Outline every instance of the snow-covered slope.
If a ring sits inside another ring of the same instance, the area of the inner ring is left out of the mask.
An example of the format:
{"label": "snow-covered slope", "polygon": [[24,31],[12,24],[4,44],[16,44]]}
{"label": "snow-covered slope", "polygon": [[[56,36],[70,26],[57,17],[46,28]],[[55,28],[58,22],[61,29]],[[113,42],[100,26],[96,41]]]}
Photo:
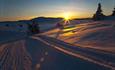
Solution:
{"label": "snow-covered slope", "polygon": [[[33,23],[28,21],[28,23],[26,22],[0,22],[0,31],[10,31],[23,32],[27,32],[28,30],[28,24],[29,24]],[[45,31],[50,29],[54,27],[54,24],[47,23],[45,24],[39,24],[40,29],[41,31]]]}
{"label": "snow-covered slope", "polygon": [[100,21],[92,22],[81,24],[75,25],[75,23],[72,27],[72,23],[70,27],[70,25],[65,27],[63,30],[57,30],[59,29],[52,30],[48,32],[46,32],[47,35],[52,37],[56,37],[56,35],[58,35],[58,39],[59,39],[72,44],[82,46],[80,47],[85,47],[99,49],[101,50],[114,52],[115,50],[115,21],[113,20],[108,20],[104,21]]}
{"label": "snow-covered slope", "polygon": [[[111,20],[99,21],[94,22],[85,20],[83,21],[77,20],[73,20],[70,25],[64,27],[64,29],[61,29],[61,30],[57,28],[55,29],[50,30],[48,29],[54,28],[55,26],[55,24],[49,24],[51,23],[44,24],[40,24],[40,28],[42,31],[47,31],[45,33],[42,34],[50,36],[56,38],[57,38],[61,40],[72,44],[75,45],[83,47],[93,48],[97,49],[110,51],[113,52],[115,51],[115,20]],[[0,25],[0,29],[3,33],[4,29],[6,31],[26,32],[27,30],[27,25],[24,23],[19,22],[19,23],[10,24],[10,23],[3,24],[2,22]],[[1,42],[2,41],[5,39],[1,38]],[[48,31],[45,30],[49,30],[50,31]],[[27,34],[25,33],[24,33],[25,35]],[[5,35],[1,36],[2,37]],[[87,23],[84,23],[85,22]]]}

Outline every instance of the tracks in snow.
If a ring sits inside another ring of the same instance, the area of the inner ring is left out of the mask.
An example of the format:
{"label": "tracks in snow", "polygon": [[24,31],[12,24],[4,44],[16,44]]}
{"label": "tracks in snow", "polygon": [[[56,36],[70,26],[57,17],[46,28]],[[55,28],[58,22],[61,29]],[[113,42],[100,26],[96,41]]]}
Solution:
{"label": "tracks in snow", "polygon": [[[88,48],[75,47],[69,44],[59,40],[52,38],[44,36],[33,36],[30,38],[38,40],[47,45],[48,45],[57,50],[68,55],[74,56],[74,57],[83,59],[99,65],[109,68],[114,70],[115,68],[115,55],[111,54],[113,55],[109,54],[103,53],[97,51],[86,49]],[[19,40],[21,41],[17,41],[15,42],[2,45],[0,45],[1,46],[0,49],[0,70],[31,70],[32,61],[31,56],[27,53],[24,43],[26,42],[23,40]]]}
{"label": "tracks in snow", "polygon": [[55,49],[64,53],[68,55],[69,55],[79,58],[89,61],[102,66],[109,68],[113,70],[115,69],[115,55],[111,54],[113,55],[109,54],[108,54],[95,51],[97,50],[93,51],[85,48],[75,47],[74,47],[67,43],[65,43],[62,41],[60,41],[56,39],[44,36],[38,36],[40,37],[32,36],[33,39],[36,39],[52,47],[52,48],[56,48]]}
{"label": "tracks in snow", "polygon": [[31,58],[25,49],[25,47],[24,43],[25,43],[22,39],[22,41],[17,41],[15,42],[2,45],[1,46],[0,48],[3,47],[0,53],[0,70],[31,70]]}

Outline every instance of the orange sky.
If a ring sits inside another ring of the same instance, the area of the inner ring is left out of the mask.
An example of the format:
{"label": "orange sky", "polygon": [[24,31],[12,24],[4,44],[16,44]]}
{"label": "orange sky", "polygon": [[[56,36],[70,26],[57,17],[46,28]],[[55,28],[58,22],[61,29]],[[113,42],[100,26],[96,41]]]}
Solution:
{"label": "orange sky", "polygon": [[103,13],[106,15],[110,15],[112,13],[114,6],[114,0],[10,0],[12,1],[6,0],[2,0],[0,3],[0,21],[9,21],[22,20],[26,20],[37,17],[64,17],[64,14],[69,13],[69,17],[74,18],[83,18],[92,17],[93,15],[96,11],[98,3],[101,2],[102,4]]}

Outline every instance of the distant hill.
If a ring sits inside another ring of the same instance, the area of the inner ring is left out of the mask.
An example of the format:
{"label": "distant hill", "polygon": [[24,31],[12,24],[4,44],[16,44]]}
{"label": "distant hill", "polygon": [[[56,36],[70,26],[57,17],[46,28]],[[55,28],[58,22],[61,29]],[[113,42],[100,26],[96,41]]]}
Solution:
{"label": "distant hill", "polygon": [[54,23],[59,22],[63,20],[63,18],[55,18],[43,17],[38,17],[31,20],[32,21],[33,20],[39,23]]}
{"label": "distant hill", "polygon": [[34,20],[36,22],[41,23],[39,24],[43,23],[41,24],[46,23],[54,23],[59,22],[63,20],[63,18],[55,18],[43,17],[36,17],[38,18],[34,18],[30,20],[25,20],[13,21],[8,21],[0,22],[1,23],[30,23]]}

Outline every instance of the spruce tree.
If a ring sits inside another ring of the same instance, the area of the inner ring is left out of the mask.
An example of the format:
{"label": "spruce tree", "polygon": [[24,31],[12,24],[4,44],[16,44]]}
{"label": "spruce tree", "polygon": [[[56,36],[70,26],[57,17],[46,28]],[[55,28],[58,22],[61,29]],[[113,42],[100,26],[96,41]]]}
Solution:
{"label": "spruce tree", "polygon": [[115,7],[113,11],[113,12],[111,16],[115,16]]}
{"label": "spruce tree", "polygon": [[102,14],[101,3],[99,3],[98,6],[96,13],[97,15]]}
{"label": "spruce tree", "polygon": [[101,20],[105,17],[102,12],[101,6],[101,2],[100,4],[99,2],[97,10],[93,17],[94,20]]}

